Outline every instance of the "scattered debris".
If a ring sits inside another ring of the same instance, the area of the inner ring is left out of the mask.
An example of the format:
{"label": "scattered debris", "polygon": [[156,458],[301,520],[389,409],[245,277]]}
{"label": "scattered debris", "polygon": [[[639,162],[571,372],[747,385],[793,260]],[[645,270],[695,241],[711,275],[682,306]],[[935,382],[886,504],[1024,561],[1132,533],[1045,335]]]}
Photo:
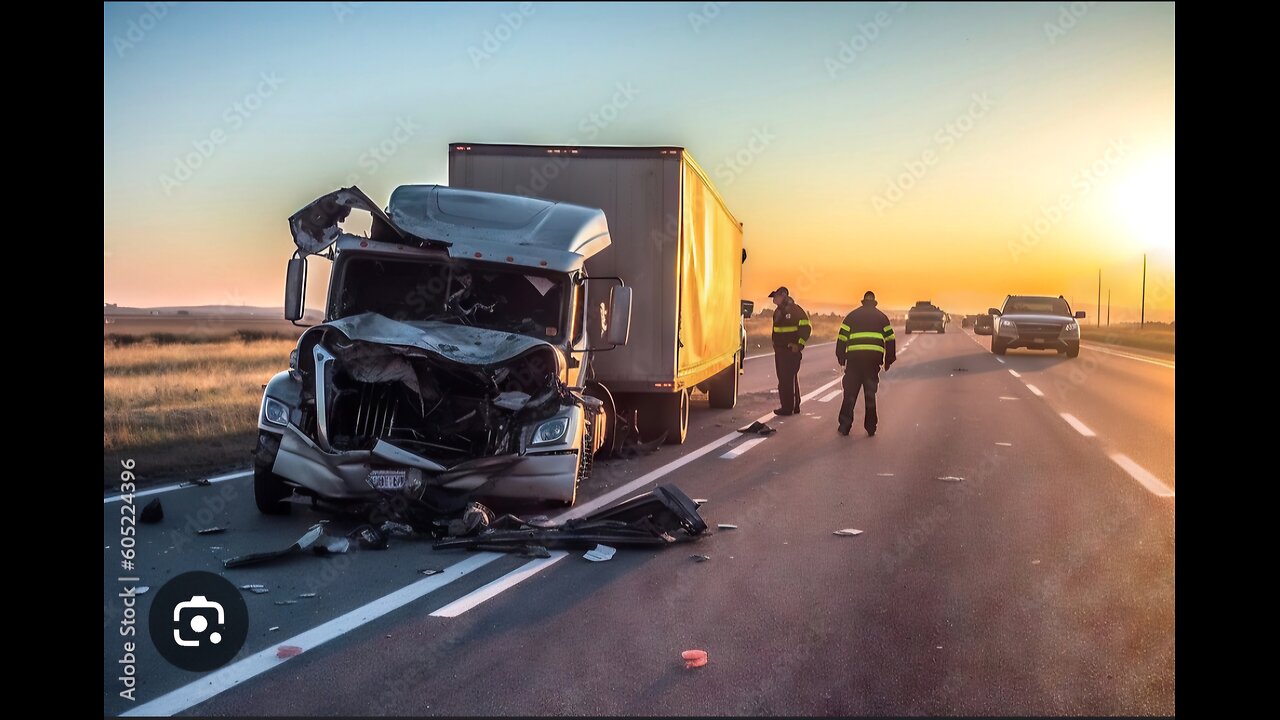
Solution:
{"label": "scattered debris", "polygon": [[682,653],[681,657],[685,662],[686,669],[690,669],[705,666],[709,660],[707,651],[703,650],[687,650]]}
{"label": "scattered debris", "polygon": [[393,536],[399,536],[410,537],[416,534],[412,527],[404,523],[392,521],[386,521],[380,527],[381,531]]}
{"label": "scattered debris", "polygon": [[317,598],[317,593],[313,592],[309,593],[305,593],[298,595],[298,598],[307,599]]}
{"label": "scattered debris", "polygon": [[198,535],[206,535],[219,534],[225,532],[228,528],[219,526],[212,527],[201,529],[196,531]]}
{"label": "scattered debris", "polygon": [[693,554],[695,555],[690,555],[690,559],[693,559],[697,562],[704,562],[710,560],[710,556],[701,554]]}
{"label": "scattered debris", "polygon": [[255,594],[264,594],[270,592],[263,584],[249,584],[247,585],[242,585],[241,589],[250,591]]}
{"label": "scattered debris", "polygon": [[139,519],[141,523],[152,524],[160,522],[164,516],[163,508],[160,499],[158,498],[153,500],[144,507],[140,514]]}
{"label": "scattered debris", "polygon": [[383,550],[388,548],[389,544],[389,539],[387,534],[380,529],[370,525],[362,525],[349,532],[347,537],[356,539],[362,549],[375,550]]}
{"label": "scattered debris", "polygon": [[739,428],[737,432],[747,434],[754,434],[763,436],[767,436],[776,432],[776,430],[768,425],[757,420],[753,422],[745,428]]}
{"label": "scattered debris", "polygon": [[707,499],[693,499],[693,502],[700,507],[701,506],[708,503],[710,501]]}
{"label": "scattered debris", "polygon": [[586,559],[593,562],[601,562],[611,560],[616,553],[616,549],[607,545],[597,544],[594,548],[586,552],[583,556]]}
{"label": "scattered debris", "polygon": [[280,628],[280,626],[273,626],[268,629],[269,633],[270,632],[278,631]]}
{"label": "scattered debris", "polygon": [[278,659],[286,659],[300,655],[303,651],[302,647],[287,645],[282,645],[277,648],[277,652],[276,654]]}
{"label": "scattered debris", "polygon": [[951,476],[942,476],[935,479],[941,481],[954,483],[963,481],[963,477]]}
{"label": "scattered debris", "polygon": [[345,554],[350,548],[350,540],[345,537],[336,537],[322,534],[314,547],[314,552],[321,555],[330,554]]}
{"label": "scattered debris", "polygon": [[996,442],[995,445],[1005,447],[1011,447],[1013,443],[1003,442]]}
{"label": "scattered debris", "polygon": [[739,527],[735,524],[723,523],[719,523],[717,526],[718,529],[735,530]]}
{"label": "scattered debris", "polygon": [[531,397],[528,393],[517,391],[508,391],[500,394],[493,400],[493,404],[501,408],[513,411],[521,410],[530,401]]}
{"label": "scattered debris", "polygon": [[299,552],[312,546],[323,536],[323,526],[317,523],[309,529],[304,535],[288,547],[281,550],[243,555],[228,559],[224,561],[224,567],[228,569],[266,562],[282,558],[291,554]]}
{"label": "scattered debris", "polygon": [[833,532],[833,535],[840,536],[854,536],[862,534],[864,532],[862,530],[849,528],[838,530]]}
{"label": "scattered debris", "polygon": [[548,549],[544,546],[531,544],[526,546],[521,552],[520,554],[526,557],[541,559],[549,559],[551,555]]}
{"label": "scattered debris", "polygon": [[425,576],[430,576],[442,573],[443,570],[432,568],[424,568],[420,570],[419,569],[419,573]]}
{"label": "scattered debris", "polygon": [[280,600],[273,603],[278,606],[284,606],[296,604],[298,602],[295,600]]}
{"label": "scattered debris", "polygon": [[185,481],[179,484],[179,487],[197,487],[210,486],[212,482],[207,478],[195,479],[197,480]]}

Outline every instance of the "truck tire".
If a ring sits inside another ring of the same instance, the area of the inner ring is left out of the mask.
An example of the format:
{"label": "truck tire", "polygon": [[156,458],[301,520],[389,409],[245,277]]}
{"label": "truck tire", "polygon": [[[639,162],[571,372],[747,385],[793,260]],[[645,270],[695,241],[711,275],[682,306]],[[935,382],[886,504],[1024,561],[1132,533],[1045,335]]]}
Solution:
{"label": "truck tire", "polygon": [[258,446],[254,456],[254,493],[256,505],[261,513],[269,515],[286,515],[290,513],[292,505],[283,501],[292,494],[292,489],[283,478],[273,473],[272,470],[279,447],[280,439],[270,433],[260,432]]}
{"label": "truck tire", "polygon": [[738,361],[736,357],[733,363],[712,377],[709,383],[708,393],[710,407],[718,409],[733,409],[736,405],[738,397]]}
{"label": "truck tire", "polygon": [[689,414],[689,393],[687,389],[682,389],[673,394],[654,397],[655,425],[665,432],[667,444],[683,444],[687,437]]}
{"label": "truck tire", "polygon": [[991,351],[996,355],[1002,356],[1006,354],[1006,346],[993,336],[991,347]]}
{"label": "truck tire", "polygon": [[619,407],[616,400],[607,387],[595,380],[586,385],[586,394],[599,400],[603,403],[603,411],[605,415],[605,424],[603,441],[598,453],[599,457],[610,457],[617,451]]}

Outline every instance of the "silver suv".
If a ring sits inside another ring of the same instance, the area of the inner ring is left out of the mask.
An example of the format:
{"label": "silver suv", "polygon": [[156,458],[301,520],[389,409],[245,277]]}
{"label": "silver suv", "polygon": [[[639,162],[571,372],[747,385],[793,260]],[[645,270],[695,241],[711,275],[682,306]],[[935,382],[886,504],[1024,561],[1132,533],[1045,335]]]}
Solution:
{"label": "silver suv", "polygon": [[1080,328],[1076,320],[1085,318],[1085,311],[1073,312],[1065,298],[1061,296],[1056,297],[1019,295],[1008,295],[1001,309],[990,308],[988,312],[993,318],[992,353],[1003,356],[1008,348],[1023,348],[1041,350],[1054,350],[1071,358],[1078,357],[1080,349]]}

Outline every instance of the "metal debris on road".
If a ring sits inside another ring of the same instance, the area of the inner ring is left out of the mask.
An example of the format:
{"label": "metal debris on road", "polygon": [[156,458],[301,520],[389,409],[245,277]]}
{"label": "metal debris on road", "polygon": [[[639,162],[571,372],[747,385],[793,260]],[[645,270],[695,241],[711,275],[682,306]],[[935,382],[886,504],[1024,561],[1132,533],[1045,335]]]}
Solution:
{"label": "metal debris on road", "polygon": [[302,647],[287,645],[278,646],[276,655],[278,659],[286,659],[300,655],[303,651]]}
{"label": "metal debris on road", "polygon": [[317,593],[311,592],[309,593],[305,593],[298,595],[298,598],[307,599],[317,598]]}
{"label": "metal debris on road", "polygon": [[583,556],[586,559],[593,562],[601,562],[610,560],[616,554],[616,548],[607,545],[597,544],[594,548],[586,552]]}
{"label": "metal debris on road", "polygon": [[412,527],[404,523],[392,521],[386,521],[381,525],[380,530],[385,533],[395,536],[413,536],[415,533]]}
{"label": "metal debris on road", "polygon": [[269,632],[273,632],[279,630],[281,626],[273,626],[268,629]]}
{"label": "metal debris on road", "polygon": [[240,586],[242,590],[247,590],[256,594],[264,594],[270,592],[263,584],[248,584]]}
{"label": "metal debris on road", "polygon": [[389,539],[387,534],[380,529],[370,525],[362,525],[349,532],[347,537],[356,539],[362,549],[375,550],[383,550],[388,548],[389,544]]}
{"label": "metal debris on road", "polygon": [[754,434],[764,436],[769,436],[777,431],[768,425],[757,420],[746,427],[737,429],[739,433],[748,434]]}
{"label": "metal debris on road", "polygon": [[833,532],[833,535],[840,536],[854,536],[862,534],[864,532],[862,530],[849,528],[838,530]]}
{"label": "metal debris on road", "polygon": [[701,554],[695,554],[690,556],[691,559],[693,559],[697,562],[704,562],[710,560],[710,556]]}
{"label": "metal debris on road", "polygon": [[199,535],[209,535],[222,533],[226,531],[227,527],[216,526],[202,529],[195,531]]}
{"label": "metal debris on road", "polygon": [[281,550],[258,553],[253,553],[235,557],[224,561],[224,568],[232,568],[261,563],[282,558],[291,554],[300,552],[314,545],[323,536],[323,525],[317,524],[311,527],[304,535],[288,547]]}
{"label": "metal debris on road", "polygon": [[708,663],[709,659],[707,651],[703,650],[687,650],[682,653],[681,657],[685,662],[686,669],[696,668],[704,666]]}
{"label": "metal debris on road", "polygon": [[160,522],[163,518],[164,514],[162,504],[159,498],[153,500],[144,507],[139,516],[139,521],[148,524],[152,524]]}
{"label": "metal debris on road", "polygon": [[738,529],[738,526],[735,524],[723,523],[719,523],[717,526],[718,529]]}
{"label": "metal debris on road", "polygon": [[942,476],[935,479],[941,481],[954,483],[963,481],[963,477],[951,476]]}
{"label": "metal debris on road", "polygon": [[442,573],[443,570],[432,568],[424,568],[419,570],[419,573],[425,576],[430,576]]}
{"label": "metal debris on road", "polygon": [[314,547],[314,551],[318,554],[345,554],[350,548],[350,540],[345,537],[336,537],[322,534]]}

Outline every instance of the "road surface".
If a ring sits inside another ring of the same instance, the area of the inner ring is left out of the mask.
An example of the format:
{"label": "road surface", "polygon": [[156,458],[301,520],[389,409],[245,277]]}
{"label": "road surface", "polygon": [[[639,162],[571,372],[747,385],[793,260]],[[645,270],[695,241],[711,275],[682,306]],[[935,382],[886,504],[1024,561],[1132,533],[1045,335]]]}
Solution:
{"label": "road surface", "polygon": [[[167,665],[143,638],[138,655],[138,702],[120,700],[115,661],[119,654],[119,500],[104,497],[104,712],[109,713],[235,715],[483,714],[661,715],[746,714],[1166,714],[1174,712],[1174,359],[1087,345],[1077,359],[1016,351],[997,359],[984,339],[954,329],[949,334],[899,335],[900,360],[881,380],[879,433],[872,439],[861,432],[861,407],[850,437],[835,433],[839,370],[830,344],[807,350],[801,376],[802,416],[766,419],[776,404],[772,358],[749,359],[738,409],[720,412],[695,404],[687,444],[628,461],[601,462],[574,511],[586,511],[666,482],[709,501],[701,510],[708,522],[737,524],[691,544],[652,550],[621,549],[609,563],[586,562],[579,551],[536,560],[486,553],[436,552],[425,542],[394,540],[391,549],[325,558],[306,555],[273,565],[223,571],[221,558],[286,546],[324,515],[300,507],[287,519],[259,516],[246,473],[203,487],[164,489],[137,500],[163,499],[166,521],[139,529],[137,576],[154,589],[184,570],[221,572],[238,584],[263,583],[271,592],[248,596],[249,638],[236,660],[212,674],[189,673]],[[767,420],[778,433],[760,441],[733,431],[757,418]],[[693,647],[709,651],[708,666],[685,670],[679,653]],[[302,655],[278,661],[275,647],[300,645]],[[221,535],[196,536],[193,528],[226,525]],[[863,530],[856,538],[832,535],[842,527]],[[429,578],[418,573],[427,566],[447,571]],[[276,606],[309,591],[318,597]]]}

